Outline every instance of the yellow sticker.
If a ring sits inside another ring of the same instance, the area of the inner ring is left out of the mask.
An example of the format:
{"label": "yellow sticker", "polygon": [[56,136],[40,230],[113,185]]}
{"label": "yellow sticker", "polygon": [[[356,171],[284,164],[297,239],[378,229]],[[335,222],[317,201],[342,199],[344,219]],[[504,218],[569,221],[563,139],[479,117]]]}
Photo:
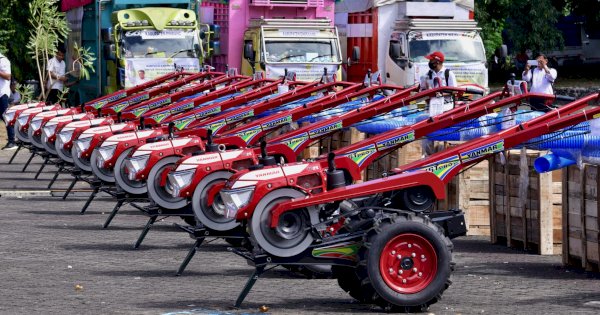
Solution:
{"label": "yellow sticker", "polygon": [[598,113],[594,115],[593,116],[594,119],[599,118],[600,118],[600,113]]}

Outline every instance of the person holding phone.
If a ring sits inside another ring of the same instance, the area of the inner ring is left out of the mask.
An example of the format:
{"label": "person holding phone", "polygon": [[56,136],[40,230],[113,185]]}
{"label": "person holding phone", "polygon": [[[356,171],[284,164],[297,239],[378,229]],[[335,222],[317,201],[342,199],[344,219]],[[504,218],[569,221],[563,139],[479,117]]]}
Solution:
{"label": "person holding phone", "polygon": [[[522,74],[522,78],[523,80],[531,83],[530,92],[534,93],[553,94],[553,84],[557,77],[557,72],[555,69],[548,67],[548,60],[546,56],[541,54],[536,58],[537,64],[536,68],[531,68],[531,66],[528,62],[525,66],[525,69]],[[545,105],[544,99],[532,98],[530,100],[531,107],[536,110],[547,112],[551,109]]]}

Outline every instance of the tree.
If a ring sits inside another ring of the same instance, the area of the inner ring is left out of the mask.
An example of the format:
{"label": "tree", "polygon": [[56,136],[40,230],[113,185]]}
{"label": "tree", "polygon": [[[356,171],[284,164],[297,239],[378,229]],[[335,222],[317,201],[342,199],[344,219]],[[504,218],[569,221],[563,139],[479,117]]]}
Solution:
{"label": "tree", "polygon": [[0,32],[0,50],[11,61],[13,77],[19,80],[33,79],[37,76],[35,66],[28,55],[26,46],[16,43],[23,43],[27,42],[30,28],[28,23],[29,11],[25,9],[32,0],[0,0],[0,25],[2,25]]}
{"label": "tree", "polygon": [[42,99],[46,99],[48,91],[46,91],[45,82],[47,82],[49,75],[47,68],[47,64],[50,56],[55,54],[58,49],[58,43],[68,35],[69,30],[65,14],[58,11],[57,4],[58,0],[33,0],[29,5],[29,10],[30,14],[29,21],[32,28],[27,46],[30,54],[32,56],[37,67],[42,93]]}
{"label": "tree", "polygon": [[482,33],[483,41],[488,59],[492,56],[496,48],[500,47],[503,43],[502,32],[505,26],[505,21],[507,17],[507,11],[508,7],[512,1],[508,0],[475,0],[475,16],[479,25],[482,29]]}
{"label": "tree", "polygon": [[518,51],[528,49],[535,51],[548,51],[563,47],[563,40],[562,35],[556,26],[561,13],[558,9],[554,7],[551,0],[540,0],[536,1],[512,1],[508,9],[508,17],[505,28],[508,36],[514,44],[514,48]]}

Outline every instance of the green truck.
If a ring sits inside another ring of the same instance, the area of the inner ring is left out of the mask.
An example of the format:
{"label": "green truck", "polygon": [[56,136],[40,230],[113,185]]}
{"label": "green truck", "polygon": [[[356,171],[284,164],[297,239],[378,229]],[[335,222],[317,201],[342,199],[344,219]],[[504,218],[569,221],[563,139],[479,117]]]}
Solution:
{"label": "green truck", "polygon": [[[198,1],[192,0],[95,0],[83,7],[83,14],[79,22],[80,33],[73,31],[67,43],[67,61],[72,60],[75,53],[73,48],[75,44],[89,48],[97,57],[94,65],[95,71],[88,80],[81,80],[71,88],[77,94],[79,99],[75,102],[85,102],[111,92],[143,83],[156,77],[181,68],[187,71],[195,72],[199,71],[211,49],[207,44],[212,34],[208,25],[198,23],[196,16]],[[68,63],[67,72],[74,68]]]}

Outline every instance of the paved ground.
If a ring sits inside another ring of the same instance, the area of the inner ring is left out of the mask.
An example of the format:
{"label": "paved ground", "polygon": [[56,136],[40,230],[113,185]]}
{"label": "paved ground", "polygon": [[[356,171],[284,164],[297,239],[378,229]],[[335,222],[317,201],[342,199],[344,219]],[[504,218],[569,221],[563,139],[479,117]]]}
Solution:
{"label": "paved ground", "polygon": [[[278,268],[260,279],[241,310],[232,310],[230,306],[252,270],[243,259],[225,251],[226,245],[220,241],[204,246],[182,277],[174,277],[175,270],[194,241],[171,226],[176,219],[167,219],[150,232],[141,250],[133,250],[132,245],[146,220],[129,206],[116,218],[109,229],[103,230],[101,226],[114,202],[106,196],[95,202],[84,216],[78,214],[87,193],[81,192],[63,202],[59,197],[42,196],[16,198],[21,190],[41,191],[47,185],[53,166],[37,180],[32,179],[39,164],[32,165],[26,173],[19,172],[27,155],[21,153],[16,164],[6,165],[10,152],[0,151],[0,221],[2,225],[0,236],[0,307],[1,314],[160,314],[172,312],[191,314],[258,313],[260,306],[267,305],[271,314],[374,314],[379,310],[356,303],[339,288],[334,280],[304,280]],[[540,256],[528,254],[491,244],[484,238],[469,237],[456,240],[455,260],[457,264],[454,281],[441,302],[431,307],[430,312],[437,314],[600,314],[600,278],[561,268],[559,256]],[[68,177],[63,175],[55,187],[62,189],[68,186]],[[86,185],[77,185],[80,190]]]}

